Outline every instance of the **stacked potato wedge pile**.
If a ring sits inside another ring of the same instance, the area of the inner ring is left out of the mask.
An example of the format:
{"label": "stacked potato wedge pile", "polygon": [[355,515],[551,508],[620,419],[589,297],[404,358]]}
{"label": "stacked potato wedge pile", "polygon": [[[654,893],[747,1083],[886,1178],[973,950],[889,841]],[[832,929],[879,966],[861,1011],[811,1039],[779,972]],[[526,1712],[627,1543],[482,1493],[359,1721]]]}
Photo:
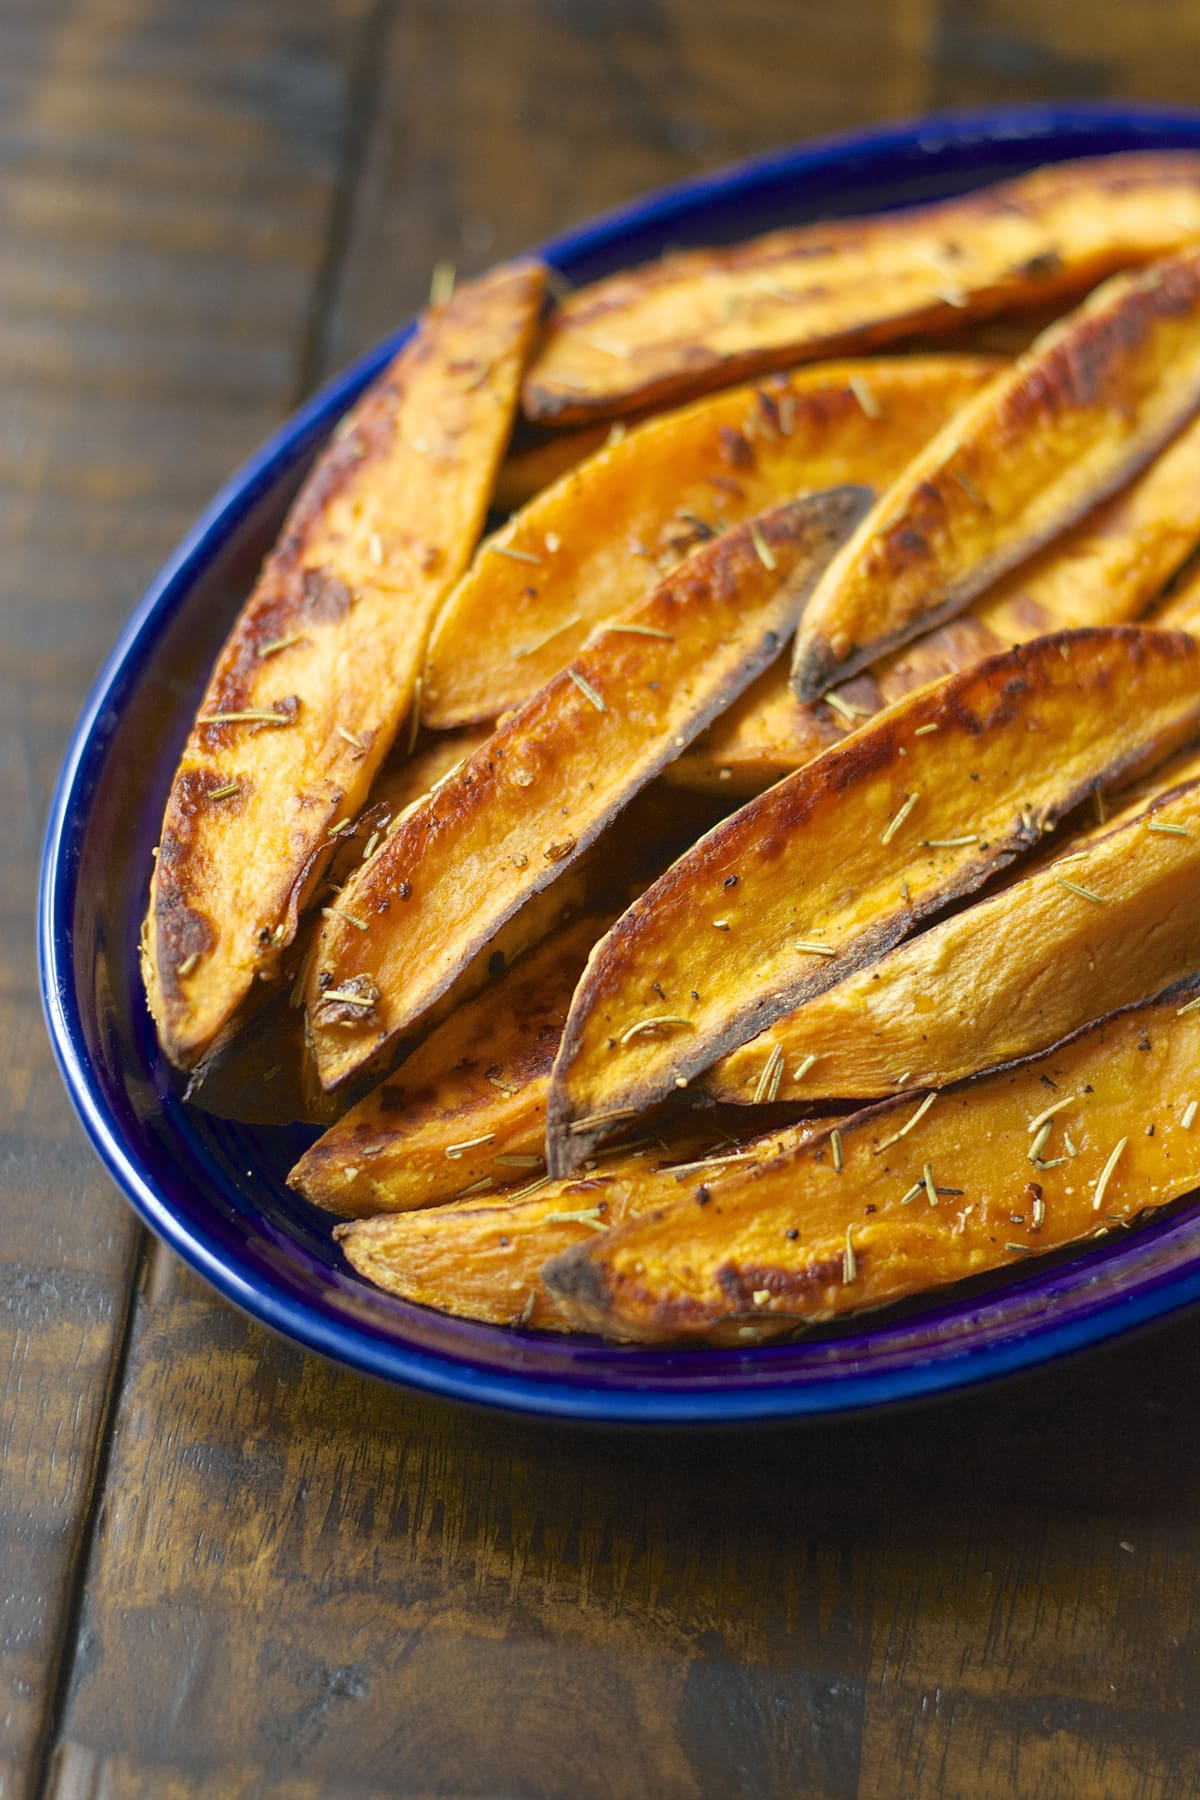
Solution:
{"label": "stacked potato wedge pile", "polygon": [[[402,1298],[485,1321],[638,1340],[755,1343],[1100,1236],[1200,1186],[1200,526],[1200,155],[1149,153],[1061,164],[955,201],[680,255],[600,281],[545,313],[545,270],[521,263],[465,285],[430,311],[315,464],[212,672],[167,803],[143,936],[145,988],[163,1047],[197,1104],[243,1119],[323,1125],[290,1183],[331,1215],[351,1266]],[[984,320],[1024,345],[1014,359],[985,348]]]}

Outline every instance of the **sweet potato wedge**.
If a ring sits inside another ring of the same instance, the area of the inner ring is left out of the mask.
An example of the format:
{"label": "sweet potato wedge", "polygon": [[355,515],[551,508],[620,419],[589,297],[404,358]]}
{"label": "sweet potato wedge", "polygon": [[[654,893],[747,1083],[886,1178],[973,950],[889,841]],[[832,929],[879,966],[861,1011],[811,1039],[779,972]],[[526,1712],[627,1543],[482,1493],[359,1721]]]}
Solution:
{"label": "sweet potato wedge", "polygon": [[615,1152],[590,1172],[559,1182],[544,1179],[531,1184],[536,1191],[365,1219],[336,1228],[334,1234],[351,1265],[373,1284],[406,1300],[484,1322],[559,1331],[569,1329],[564,1314],[540,1282],[540,1268],[553,1256],[654,1206],[669,1203],[704,1182],[713,1191],[733,1171],[803,1145],[828,1131],[831,1121],[788,1128],[741,1146],[718,1145],[699,1119],[662,1142]]}
{"label": "sweet potato wedge", "polygon": [[166,1053],[180,1066],[192,1067],[245,1000],[256,978],[273,975],[326,862],[339,821],[357,812],[411,702],[433,615],[464,568],[484,519],[492,482],[509,433],[520,371],[535,327],[544,271],[533,265],[504,269],[458,290],[445,308],[433,312],[364,399],[311,473],[221,654],[198,713],[169,797],[151,890],[143,969],[149,1001]]}
{"label": "sweet potato wedge", "polygon": [[1005,573],[1071,525],[1135,475],[1200,407],[1200,246],[1141,271],[1112,278],[969,404],[919,455],[874,509],[826,573],[797,632],[792,678],[799,700],[812,700],[900,644],[955,615]]}
{"label": "sweet potato wedge", "polygon": [[543,1169],[544,1112],[550,1072],[574,988],[592,947],[611,920],[611,915],[585,915],[560,930],[517,961],[483,992],[458,1009],[421,1044],[396,1072],[342,1117],[305,1155],[290,1173],[288,1183],[316,1204],[347,1217],[425,1207],[451,1198],[487,1178],[495,1187],[522,1186]]}
{"label": "sweet potato wedge", "polygon": [[516,713],[380,847],[332,908],[310,974],[307,1005],[317,1064],[325,1087],[336,1086],[422,1017],[469,959],[485,948],[501,926],[575,861],[628,802],[785,644],[818,570],[861,515],[868,497],[861,488],[841,488],[781,507],[713,541],[666,578],[648,599],[602,629],[568,668]]}
{"label": "sweet potato wedge", "polygon": [[864,1111],[840,1128],[836,1155],[832,1138],[731,1176],[703,1207],[693,1198],[651,1211],[555,1259],[542,1278],[572,1325],[647,1342],[715,1336],[748,1343],[779,1330],[883,1305],[968,1277],[1019,1266],[1032,1256],[1106,1234],[1200,1185],[1200,1133],[1191,1128],[1200,1094],[1200,1017],[1191,985],[1110,1018],[1034,1061],[977,1079],[939,1095],[921,1118],[914,1118],[911,1097]]}
{"label": "sweet potato wedge", "polygon": [[[576,993],[553,1074],[548,1106],[547,1159],[552,1174],[567,1175],[622,1120],[643,1110],[802,1004],[873,961],[950,902],[977,890],[1095,787],[1130,781],[1186,743],[1200,730],[1200,646],[1183,634],[1115,627],[1058,634],[1002,654],[916,693],[746,806],[707,835],[623,915],[597,947]],[[781,1063],[763,1077],[767,1098]]]}
{"label": "sweet potato wedge", "polygon": [[1134,480],[1055,542],[992,585],[966,613],[887,656],[822,701],[801,702],[795,696],[782,663],[775,664],[665,772],[673,784],[739,795],[759,793],[906,693],[1002,649],[1061,628],[1132,622],[1140,618],[1200,541],[1200,421],[1192,421]]}
{"label": "sweet potato wedge", "polygon": [[424,678],[423,717],[434,728],[498,715],[521,703],[564,667],[593,626],[638,602],[698,543],[787,499],[849,481],[878,488],[890,483],[944,423],[993,378],[1000,364],[981,357],[926,357],[834,366],[771,379],[647,422],[606,446],[536,499],[484,544],[439,618],[430,643]]}
{"label": "sweet potato wedge", "polygon": [[992,1067],[1042,1052],[1101,1015],[1146,999],[1191,974],[1200,963],[1195,897],[1200,890],[1200,758],[1192,752],[1160,771],[1161,793],[1138,800],[1104,825],[1067,837],[1049,860],[982,901],[936,924],[789,1015],[705,1072],[700,1085],[720,1100],[751,1102],[767,1065],[783,1059],[776,1099],[874,1098],[913,1088],[941,1088]]}
{"label": "sweet potato wedge", "polygon": [[728,248],[689,251],[608,278],[576,292],[554,314],[524,384],[524,411],[538,421],[571,422],[606,417],[694,395],[771,368],[885,345],[914,332],[949,333],[971,320],[1079,294],[1116,269],[1151,260],[1200,235],[1200,156],[1168,151],[1083,160],[1056,165],[958,199],[870,218],[799,226]]}

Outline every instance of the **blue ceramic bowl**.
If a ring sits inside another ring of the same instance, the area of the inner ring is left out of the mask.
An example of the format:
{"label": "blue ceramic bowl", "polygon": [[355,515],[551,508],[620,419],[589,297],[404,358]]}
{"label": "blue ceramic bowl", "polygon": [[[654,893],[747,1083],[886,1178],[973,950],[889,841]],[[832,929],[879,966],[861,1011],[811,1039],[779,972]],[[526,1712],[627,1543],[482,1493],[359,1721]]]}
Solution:
{"label": "blue ceramic bowl", "polygon": [[[41,973],[47,1021],[67,1088],[96,1150],[143,1220],[229,1300],[296,1342],[377,1377],[458,1399],[560,1418],[650,1424],[736,1422],[817,1415],[902,1401],[1035,1365],[1172,1312],[1200,1296],[1200,1202],[1127,1237],[979,1291],[957,1290],[849,1331],[819,1333],[797,1344],[736,1351],[651,1352],[453,1321],[372,1290],[351,1273],[332,1241],[327,1219],[287,1190],[283,1178],[302,1140],[289,1131],[222,1124],[183,1105],[154,1043],[135,960],[150,860],[172,772],[208,668],[313,455],[347,406],[403,340],[403,329],[318,394],[249,463],[212,504],[138,606],[90,696],[61,773],[47,833],[40,900]],[[677,186],[546,245],[541,253],[577,283],[654,256],[669,244],[730,241],[778,225],[950,195],[1054,160],[1141,148],[1200,147],[1200,114],[1086,106],[995,111],[926,120],[772,155],[730,172]]]}

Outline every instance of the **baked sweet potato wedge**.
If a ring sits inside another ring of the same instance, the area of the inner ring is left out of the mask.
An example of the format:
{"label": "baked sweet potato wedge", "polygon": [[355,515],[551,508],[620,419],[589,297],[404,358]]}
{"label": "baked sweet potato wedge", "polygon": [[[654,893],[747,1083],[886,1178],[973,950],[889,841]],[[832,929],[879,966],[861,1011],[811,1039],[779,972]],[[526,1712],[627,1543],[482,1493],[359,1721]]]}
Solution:
{"label": "baked sweet potato wedge", "polygon": [[1200,407],[1200,250],[1199,246],[1141,271],[1112,278],[965,407],[919,455],[863,522],[816,590],[796,637],[792,676],[799,700],[814,700],[891,649],[958,613],[1002,575],[1077,521],[1136,474]]}
{"label": "baked sweet potato wedge", "polygon": [[923,357],[834,366],[771,379],[644,423],[602,449],[534,500],[485,543],[448,601],[431,638],[424,676],[423,717],[434,728],[494,717],[524,701],[565,666],[594,625],[633,606],[700,542],[783,501],[850,481],[879,489],[895,479],[939,428],[992,378],[1001,364],[982,357]]}
{"label": "baked sweet potato wedge", "polygon": [[1193,984],[1093,1026],[1043,1057],[946,1091],[917,1119],[910,1097],[861,1112],[828,1139],[731,1176],[703,1206],[698,1195],[650,1212],[555,1259],[542,1277],[571,1325],[648,1342],[715,1337],[750,1343],[783,1329],[881,1306],[972,1276],[1019,1267],[1032,1256],[1104,1235],[1200,1185],[1200,1132],[1192,1128],[1200,1095],[1200,1017]]}
{"label": "baked sweet potato wedge", "polygon": [[500,927],[572,865],[616,815],[785,645],[818,571],[861,515],[869,498],[861,488],[841,488],[784,506],[713,541],[668,576],[648,599],[602,629],[565,670],[508,719],[482,747],[384,842],[331,908],[310,973],[307,1002],[313,1045],[323,1085],[336,1087],[422,1018],[468,960],[486,947]]}
{"label": "baked sweet potato wedge", "polygon": [[[553,1074],[548,1106],[547,1159],[552,1174],[567,1175],[629,1114],[635,1115],[801,1005],[873,961],[949,903],[977,890],[1098,785],[1117,786],[1167,758],[1200,731],[1200,646],[1183,634],[1115,627],[1058,634],[1002,654],[916,693],[746,806],[715,828],[628,909],[597,947],[576,992]],[[769,1098],[782,1061],[763,1075],[763,1098]]]}
{"label": "baked sweet potato wedge", "polygon": [[728,248],[686,251],[608,278],[576,292],[554,314],[524,384],[524,409],[534,420],[567,422],[611,416],[703,392],[775,367],[885,345],[913,332],[947,333],[1004,310],[1034,308],[1081,293],[1114,270],[1151,260],[1200,235],[1200,158],[1193,152],[1154,152],[1066,162],[957,199],[874,217],[795,227]]}
{"label": "baked sweet potato wedge", "polygon": [[751,1102],[767,1065],[783,1060],[776,1099],[874,1098],[913,1088],[940,1088],[995,1066],[1039,1053],[1098,1017],[1161,992],[1200,967],[1200,937],[1194,900],[1200,889],[1200,758],[1192,752],[1161,770],[1159,795],[1141,798],[1105,824],[1067,838],[1047,861],[991,896],[936,924],[789,1015],[705,1072],[700,1085],[720,1100]]}
{"label": "baked sweet potato wedge", "polygon": [[432,617],[471,556],[511,425],[519,377],[534,329],[545,280],[540,266],[506,268],[458,289],[446,307],[433,311],[346,422],[309,477],[217,662],[172,786],[151,887],[143,976],[166,1054],[183,1067],[192,1067],[245,1000],[256,978],[273,975],[326,862],[340,822],[356,814],[412,700]]}
{"label": "baked sweet potato wedge", "polygon": [[906,693],[1002,649],[1061,628],[1133,622],[1142,616],[1200,541],[1200,421],[1192,421],[1133,481],[1056,541],[992,585],[967,612],[885,657],[819,702],[798,701],[782,663],[775,664],[667,770],[667,778],[676,785],[752,796],[798,767]]}
{"label": "baked sweet potato wedge", "polygon": [[564,1181],[537,1180],[526,1193],[440,1206],[413,1213],[388,1214],[337,1227],[334,1234],[352,1267],[375,1285],[406,1300],[484,1322],[558,1331],[570,1329],[561,1310],[540,1282],[540,1269],[552,1257],[652,1207],[668,1204],[703,1182],[712,1192],[732,1172],[804,1144],[828,1131],[831,1121],[788,1128],[741,1146],[716,1145],[700,1120],[658,1143],[616,1151],[590,1171]]}
{"label": "baked sweet potato wedge", "polygon": [[347,1217],[425,1207],[450,1199],[486,1179],[497,1188],[522,1186],[543,1169],[545,1094],[573,990],[591,949],[612,918],[588,914],[569,923],[531,951],[432,1032],[396,1072],[349,1111],[311,1147],[289,1175],[289,1184],[315,1203]]}

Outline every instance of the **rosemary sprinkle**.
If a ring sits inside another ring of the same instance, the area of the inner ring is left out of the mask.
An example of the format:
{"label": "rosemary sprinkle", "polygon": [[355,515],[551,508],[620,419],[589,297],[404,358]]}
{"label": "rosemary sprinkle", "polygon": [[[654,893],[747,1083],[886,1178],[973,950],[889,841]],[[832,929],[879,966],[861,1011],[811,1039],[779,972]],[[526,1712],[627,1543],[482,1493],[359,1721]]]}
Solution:
{"label": "rosemary sprinkle", "polygon": [[1062,1110],[1075,1103],[1076,1096],[1070,1095],[1053,1103],[1028,1121],[1028,1129],[1031,1134],[1039,1131],[1042,1126]]}
{"label": "rosemary sprinkle", "polygon": [[1190,1130],[1196,1116],[1197,1108],[1197,1101],[1193,1100],[1188,1103],[1181,1120],[1181,1125],[1184,1130]]}
{"label": "rosemary sprinkle", "polygon": [[831,1133],[831,1143],[834,1173],[840,1174],[844,1166],[843,1144],[840,1130],[834,1128]]}
{"label": "rosemary sprinkle", "polygon": [[623,1033],[618,1041],[623,1045],[642,1032],[663,1027],[680,1026],[692,1026],[692,1021],[683,1016],[669,1015],[659,1015],[646,1018],[635,1023]]}
{"label": "rosemary sprinkle", "polygon": [[635,623],[615,623],[604,627],[604,632],[644,636],[670,642],[675,642],[673,633],[657,628]]}
{"label": "rosemary sprinkle", "polygon": [[857,1275],[857,1263],[851,1237],[851,1226],[847,1225],[846,1230],[843,1257],[843,1285],[849,1285],[855,1282]]}
{"label": "rosemary sprinkle", "polygon": [[304,633],[294,633],[263,643],[258,648],[257,653],[258,659],[265,659],[278,652],[297,643],[304,641]]}
{"label": "rosemary sprinkle", "polygon": [[221,800],[237,794],[240,790],[240,784],[236,782],[230,782],[216,789],[210,791],[208,798],[212,800]]}
{"label": "rosemary sprinkle", "polygon": [[577,1223],[598,1231],[604,1231],[608,1228],[599,1207],[575,1211],[566,1211],[550,1213],[543,1216],[541,1223],[545,1225],[567,1223]]}
{"label": "rosemary sprinkle", "polygon": [[489,1132],[473,1139],[464,1141],[460,1143],[446,1146],[445,1155],[448,1159],[457,1160],[470,1150],[488,1146],[494,1141],[495,1133]]}
{"label": "rosemary sprinkle", "polygon": [[1198,996],[1177,1009],[1176,1016],[1182,1016],[1200,1009],[1200,996]]}
{"label": "rosemary sprinkle", "polygon": [[918,801],[919,796],[915,791],[907,798],[894,816],[885,827],[880,837],[880,844],[887,846],[901,826],[912,812]]}
{"label": "rosemary sprinkle", "polygon": [[1164,835],[1177,835],[1187,837],[1191,835],[1187,828],[1181,825],[1152,821],[1147,824],[1147,829],[1151,832]]}
{"label": "rosemary sprinkle", "polygon": [[937,1206],[939,1202],[937,1191],[934,1182],[930,1163],[926,1162],[923,1166],[922,1184],[931,1206]]}
{"label": "rosemary sprinkle", "polygon": [[581,615],[575,614],[557,624],[540,638],[529,644],[519,648],[513,652],[513,660],[520,660],[537,652],[561,633],[581,622]]}
{"label": "rosemary sprinkle", "polygon": [[869,716],[867,709],[845,699],[842,695],[831,689],[824,694],[824,700],[843,720],[848,725],[853,726],[857,718]]}
{"label": "rosemary sprinkle", "polygon": [[847,386],[857,402],[864,416],[873,421],[877,421],[884,416],[876,396],[866,380],[856,374],[848,377]]}
{"label": "rosemary sprinkle", "polygon": [[777,566],[776,559],[774,555],[763,536],[757,521],[752,521],[750,525],[750,535],[756,556],[767,571],[774,572]]}
{"label": "rosemary sprinkle", "polygon": [[1094,892],[1060,876],[1054,878],[1059,886],[1093,903],[1104,904],[1104,898]]}
{"label": "rosemary sprinkle", "polygon": [[349,912],[332,905],[322,907],[322,916],[340,918],[364,933],[368,930],[368,924]]}
{"label": "rosemary sprinkle", "polygon": [[875,1146],[874,1153],[878,1155],[899,1141],[908,1134],[925,1115],[936,1098],[936,1091],[931,1091],[922,1101],[915,1112],[899,1130]]}
{"label": "rosemary sprinkle", "polygon": [[572,668],[567,670],[568,676],[588,702],[598,711],[604,713],[608,711],[606,703],[591,684],[579,673]]}
{"label": "rosemary sprinkle", "polygon": [[509,559],[535,566],[541,566],[543,560],[534,554],[494,544],[490,544],[485,547],[492,553],[501,555]]}
{"label": "rosemary sprinkle", "polygon": [[808,1053],[792,1072],[792,1081],[797,1082],[803,1079],[809,1072],[817,1060],[817,1053]]}
{"label": "rosemary sprinkle", "polygon": [[795,940],[795,948],[800,951],[830,957],[835,957],[839,953],[835,947],[811,940]]}
{"label": "rosemary sprinkle", "polygon": [[1053,1120],[1048,1118],[1039,1127],[1028,1152],[1028,1160],[1032,1163],[1039,1163],[1044,1149],[1053,1130]]}
{"label": "rosemary sprinkle", "polygon": [[1114,1148],[1107,1161],[1096,1185],[1093,1196],[1093,1211],[1099,1211],[1110,1179],[1121,1155],[1128,1142],[1127,1137],[1122,1137]]}
{"label": "rosemary sprinkle", "polygon": [[755,1089],[753,1103],[757,1105],[774,1100],[777,1096],[783,1072],[784,1056],[782,1048],[777,1043],[773,1048],[759,1076]]}
{"label": "rosemary sprinkle", "polygon": [[918,737],[935,733],[939,730],[939,725],[935,722],[930,722],[914,729],[913,736]]}
{"label": "rosemary sprinkle", "polygon": [[568,1126],[568,1131],[575,1136],[588,1133],[597,1127],[637,1117],[638,1108],[624,1107],[589,1115],[571,1122]]}
{"label": "rosemary sprinkle", "polygon": [[197,722],[202,725],[227,724],[246,722],[267,723],[279,726],[292,724],[293,720],[289,715],[274,709],[253,708],[244,710],[221,712],[201,717]]}
{"label": "rosemary sprinkle", "polygon": [[434,264],[431,279],[429,300],[431,305],[440,306],[447,305],[453,295],[456,279],[456,271],[454,263],[448,260],[440,260]]}

